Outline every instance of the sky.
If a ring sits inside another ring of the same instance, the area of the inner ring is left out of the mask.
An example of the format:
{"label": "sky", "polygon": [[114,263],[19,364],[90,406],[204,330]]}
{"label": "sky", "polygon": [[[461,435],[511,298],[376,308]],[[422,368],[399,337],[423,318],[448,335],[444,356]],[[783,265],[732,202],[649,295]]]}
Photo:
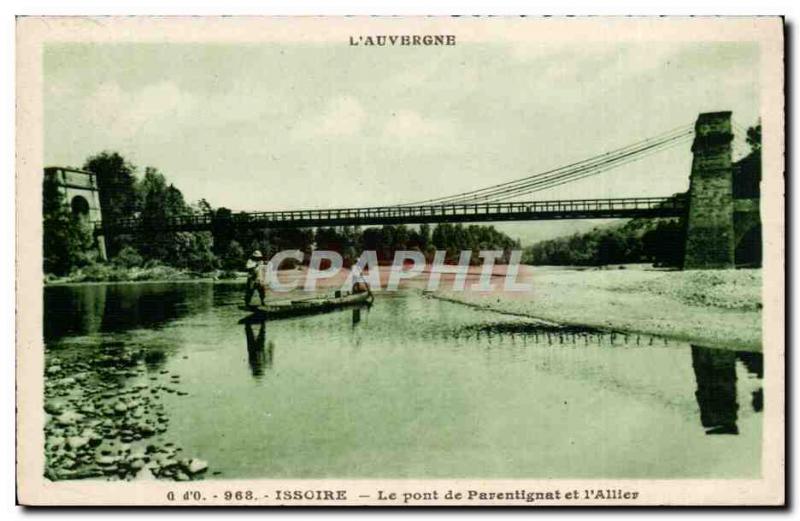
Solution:
{"label": "sky", "polygon": [[[250,44],[165,43],[47,44],[44,54],[45,165],[80,167],[89,156],[105,150],[118,152],[144,172],[146,166],[156,167],[192,201],[204,198],[213,205],[252,211],[385,205],[428,199],[497,184],[587,158],[693,122],[701,112],[731,110],[735,121],[745,128],[759,119],[758,46],[750,43],[717,42],[701,43],[469,43],[448,47],[353,48],[342,43],[265,43]],[[692,156],[688,144],[594,177],[531,196],[536,199],[666,196],[687,189]],[[526,243],[597,226],[600,221],[506,223],[497,226]],[[736,154],[746,150],[739,135],[735,144]]]}

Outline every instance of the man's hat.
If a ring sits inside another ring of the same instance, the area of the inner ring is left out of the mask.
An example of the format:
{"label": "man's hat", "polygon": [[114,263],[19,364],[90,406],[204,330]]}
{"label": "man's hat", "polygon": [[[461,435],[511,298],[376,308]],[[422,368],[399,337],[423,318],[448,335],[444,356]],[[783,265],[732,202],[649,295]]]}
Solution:
{"label": "man's hat", "polygon": [[261,258],[262,256],[262,252],[261,254],[260,250],[256,250],[252,253],[251,257],[254,258]]}

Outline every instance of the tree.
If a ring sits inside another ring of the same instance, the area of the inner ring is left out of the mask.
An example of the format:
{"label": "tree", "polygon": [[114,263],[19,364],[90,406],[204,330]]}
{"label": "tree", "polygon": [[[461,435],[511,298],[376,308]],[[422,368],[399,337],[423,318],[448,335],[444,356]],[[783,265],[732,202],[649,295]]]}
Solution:
{"label": "tree", "polygon": [[[112,222],[136,215],[140,207],[138,195],[136,188],[135,167],[129,163],[118,153],[104,151],[88,159],[83,166],[84,170],[95,173],[99,194],[103,221]],[[113,256],[124,247],[131,245],[133,239],[129,236],[113,236],[108,238],[107,245],[108,255]]]}
{"label": "tree", "polygon": [[[206,243],[172,232],[157,229],[172,218],[189,214],[190,210],[184,200],[182,193],[172,184],[168,185],[165,176],[153,167],[147,167],[143,178],[138,187],[141,200],[141,218],[146,235],[141,242],[140,250],[145,258],[157,260],[176,266],[185,267],[186,257],[193,245],[203,249]],[[211,242],[209,238],[208,244],[209,250]]]}
{"label": "tree", "polygon": [[118,252],[117,256],[114,259],[114,263],[120,266],[127,268],[137,267],[143,265],[143,258],[135,248],[131,246],[127,246]]}
{"label": "tree", "polygon": [[760,152],[761,148],[761,126],[760,122],[755,126],[747,128],[747,133],[746,142],[750,147],[752,152]]}
{"label": "tree", "polygon": [[205,198],[201,198],[195,205],[194,209],[198,214],[203,215],[210,215],[214,213],[214,209],[210,204]]}
{"label": "tree", "polygon": [[176,234],[176,258],[172,264],[180,268],[185,268],[197,272],[208,272],[214,270],[219,266],[219,262],[212,250],[212,236],[210,232],[180,232]]}
{"label": "tree", "polygon": [[642,250],[645,257],[652,261],[655,266],[666,266],[677,267],[682,265],[683,261],[685,245],[685,225],[679,220],[660,221],[655,228],[647,231],[642,237],[641,242]]}
{"label": "tree", "polygon": [[226,250],[222,256],[221,263],[222,269],[230,271],[241,271],[244,266],[246,258],[245,252],[241,245],[235,240],[231,240],[228,244]]}
{"label": "tree", "polygon": [[429,224],[424,223],[419,226],[419,245],[421,250],[426,251],[427,247],[431,242],[431,228]]}

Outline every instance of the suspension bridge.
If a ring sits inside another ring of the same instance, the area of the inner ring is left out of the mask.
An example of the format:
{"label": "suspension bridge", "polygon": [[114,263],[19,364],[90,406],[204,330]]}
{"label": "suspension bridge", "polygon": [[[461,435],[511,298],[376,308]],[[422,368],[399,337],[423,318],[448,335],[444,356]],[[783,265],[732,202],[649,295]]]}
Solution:
{"label": "suspension bridge", "polygon": [[[750,224],[738,227],[752,227],[758,212],[758,201],[734,201],[731,149],[733,125],[730,112],[702,113],[694,124],[688,124],[617,149],[512,181],[447,196],[387,206],[236,213],[223,217],[212,214],[178,216],[153,222],[135,216],[111,222],[95,220],[94,233],[100,240],[111,235],[171,231],[214,231],[222,227],[238,229],[315,227],[465,222],[495,222],[570,219],[682,217],[687,219],[686,267],[733,267],[735,245],[748,230],[735,229],[734,222]],[[594,199],[536,200],[534,194],[589,178],[679,146],[690,146],[694,157],[690,174],[689,193],[662,197],[639,197]],[[89,174],[94,187],[93,174]]]}

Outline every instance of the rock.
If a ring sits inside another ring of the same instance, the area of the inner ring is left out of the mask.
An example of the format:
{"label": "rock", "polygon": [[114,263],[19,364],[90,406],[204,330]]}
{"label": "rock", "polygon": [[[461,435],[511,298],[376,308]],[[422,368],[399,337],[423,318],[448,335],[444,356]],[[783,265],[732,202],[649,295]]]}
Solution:
{"label": "rock", "polygon": [[67,444],[70,448],[74,449],[78,449],[85,446],[89,443],[90,439],[84,436],[72,436],[67,438]]}
{"label": "rock", "polygon": [[102,455],[95,458],[95,462],[100,465],[107,466],[115,465],[119,461],[119,457],[108,455],[109,456]]}
{"label": "rock", "polygon": [[92,414],[96,412],[95,408],[91,403],[83,406],[79,409],[80,412],[86,414]]}
{"label": "rock", "polygon": [[184,473],[183,472],[179,472],[175,475],[174,479],[177,481],[187,481],[191,479],[191,478]]}
{"label": "rock", "polygon": [[98,440],[102,438],[94,429],[90,428],[86,428],[81,431],[80,436],[86,437],[90,440]]}
{"label": "rock", "polygon": [[188,473],[194,475],[203,472],[207,470],[208,466],[207,462],[196,458],[193,458],[187,462],[184,466],[184,468]]}
{"label": "rock", "polygon": [[127,411],[128,410],[128,406],[123,402],[117,402],[114,406],[114,411],[118,413],[123,413]]}
{"label": "rock", "polygon": [[57,419],[57,423],[60,425],[65,426],[73,425],[83,418],[83,415],[78,413],[73,410],[69,409],[64,411]]}
{"label": "rock", "polygon": [[118,471],[118,467],[117,464],[114,464],[103,467],[102,470],[106,475],[116,475]]}
{"label": "rock", "polygon": [[178,464],[170,455],[162,453],[158,453],[154,458],[157,463],[162,467],[168,467]]}
{"label": "rock", "polygon": [[60,365],[51,365],[51,366],[47,368],[46,373],[48,375],[53,375],[61,371],[61,369],[62,369]]}
{"label": "rock", "polygon": [[154,475],[149,468],[143,467],[136,473],[135,478],[136,481],[150,481],[155,479]]}
{"label": "rock", "polygon": [[58,415],[62,413],[66,405],[64,401],[58,400],[50,400],[45,402],[44,409],[47,413],[54,415]]}
{"label": "rock", "polygon": [[101,470],[97,468],[87,468],[83,469],[79,469],[74,472],[72,476],[73,479],[85,479],[99,477],[103,474]]}

